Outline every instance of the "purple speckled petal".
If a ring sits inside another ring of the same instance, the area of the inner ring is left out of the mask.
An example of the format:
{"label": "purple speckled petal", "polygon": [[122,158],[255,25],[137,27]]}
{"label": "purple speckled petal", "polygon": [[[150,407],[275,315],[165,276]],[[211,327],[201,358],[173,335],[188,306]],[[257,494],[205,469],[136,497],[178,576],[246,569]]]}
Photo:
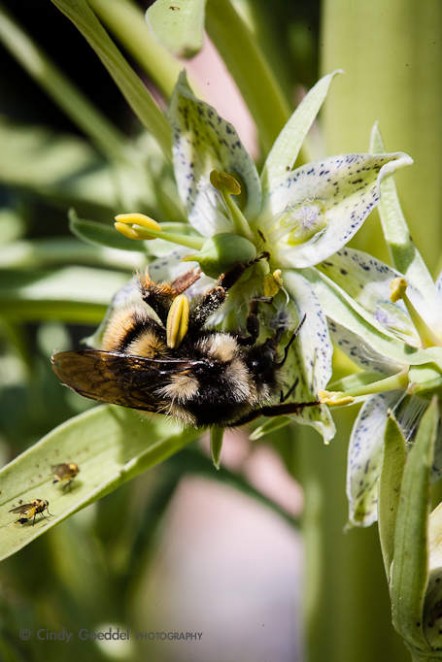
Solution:
{"label": "purple speckled petal", "polygon": [[322,161],[309,164],[288,173],[278,186],[272,189],[263,206],[263,211],[256,223],[263,233],[272,249],[275,259],[281,266],[301,268],[317,264],[339,250],[352,238],[379,200],[379,184],[385,176],[410,163],[412,159],[401,153],[379,155],[363,154],[350,154],[329,158]]}
{"label": "purple speckled petal", "polygon": [[[328,331],[327,322],[319,301],[310,283],[299,272],[285,271],[283,275],[284,287],[294,301],[299,312],[299,319],[305,315],[305,320],[299,332],[297,341],[294,345],[294,370],[305,387],[300,389],[302,398],[303,392],[316,394],[325,388],[330,379],[332,371],[332,347]],[[329,410],[325,407],[311,409],[305,409],[302,413],[302,417],[306,423],[315,427],[327,443],[334,436],[335,428]]]}
{"label": "purple speckled petal", "polygon": [[336,320],[328,319],[330,334],[334,344],[340,348],[356,365],[371,372],[377,372],[381,375],[391,375],[400,370],[404,366],[383,354],[377,352],[375,345],[368,342],[361,336],[335,321]]}
{"label": "purple speckled petal", "polygon": [[[413,324],[402,302],[392,303],[390,299],[392,281],[401,275],[397,271],[368,254],[354,249],[344,248],[326,260],[317,265],[318,269],[326,275],[356,301],[362,305],[366,311],[372,314],[374,318],[373,323],[378,323],[410,344],[419,346],[420,342]],[[409,288],[408,294],[415,299],[418,295]]]}
{"label": "purple speckled petal", "polygon": [[238,178],[244,190],[246,203],[242,211],[247,218],[255,216],[259,211],[261,204],[261,190],[259,177],[253,161],[244,148],[234,127],[218,115],[214,108],[196,98],[187,84],[186,75],[181,73],[172,98],[169,116],[173,132],[173,155],[175,175],[179,194],[187,212],[190,223],[204,236],[211,236],[216,233],[232,231],[232,227],[220,195],[210,183],[210,172],[215,169],[230,173]]}
{"label": "purple speckled petal", "polygon": [[392,392],[372,396],[365,402],[360,411],[352,431],[348,453],[347,474],[347,496],[349,504],[349,523],[356,526],[369,526],[377,520],[378,482],[382,467],[384,435],[387,419],[387,412],[389,408],[393,408],[404,396],[404,391],[390,391]]}

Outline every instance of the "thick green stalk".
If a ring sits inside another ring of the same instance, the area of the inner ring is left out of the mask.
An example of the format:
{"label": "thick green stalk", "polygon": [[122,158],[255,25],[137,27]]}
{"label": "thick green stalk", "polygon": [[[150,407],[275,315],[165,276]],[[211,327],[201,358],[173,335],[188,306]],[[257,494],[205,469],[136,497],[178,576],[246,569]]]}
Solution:
{"label": "thick green stalk", "polygon": [[[328,154],[368,150],[371,126],[378,120],[388,150],[404,150],[415,159],[415,166],[397,176],[400,195],[417,244],[434,268],[439,258],[441,235],[441,208],[440,185],[442,170],[442,44],[440,32],[442,5],[438,0],[402,0],[359,2],[348,0],[326,0],[323,4],[322,68],[325,73],[340,67],[345,70],[325,105],[323,125]],[[325,449],[314,438],[302,446],[303,481],[306,491],[306,545],[307,573],[315,572],[317,590],[307,616],[307,646],[309,662],[341,662],[345,660],[403,662],[407,659],[406,650],[393,630],[385,580],[380,557],[377,528],[342,533],[346,521],[345,472],[350,422],[344,427],[344,413],[338,413],[339,436]],[[381,230],[369,219],[365,232],[358,235],[358,247],[377,254],[383,244]],[[312,484],[316,502],[321,504],[313,519],[309,514],[308,503]],[[316,559],[314,566],[309,568],[310,558]],[[312,528],[317,531],[315,537],[308,531]],[[311,548],[313,539],[320,548]]]}
{"label": "thick green stalk", "polygon": [[345,531],[348,515],[348,509],[345,491],[345,472],[347,447],[351,424],[351,413],[347,410],[337,413],[336,418],[339,435],[326,447],[316,433],[303,429],[297,440],[298,451],[295,463],[295,474],[301,481],[305,491],[305,509],[303,527],[306,563],[304,610],[306,661],[311,662],[372,662],[376,660],[392,662],[403,662],[407,655],[402,643],[391,624],[388,594],[379,546],[377,526],[366,529]]}
{"label": "thick green stalk", "polygon": [[[340,78],[326,104],[323,116],[327,149],[329,153],[367,150],[371,126],[378,120],[387,151],[401,150],[410,154],[415,160],[414,166],[403,171],[396,176],[401,200],[414,240],[432,269],[439,265],[442,234],[442,199],[440,193],[440,183],[442,179],[442,3],[438,0],[401,0],[358,2],[347,0],[326,0],[323,4],[323,37],[322,68],[325,73],[340,67],[345,70],[345,75]],[[381,242],[381,231],[368,222],[358,245],[365,250],[376,247],[375,232]]]}
{"label": "thick green stalk", "polygon": [[271,146],[290,115],[290,108],[281,89],[261,51],[258,42],[229,0],[209,0],[206,9],[206,26],[209,34],[235,81],[256,123],[259,137],[265,153],[269,151]]}

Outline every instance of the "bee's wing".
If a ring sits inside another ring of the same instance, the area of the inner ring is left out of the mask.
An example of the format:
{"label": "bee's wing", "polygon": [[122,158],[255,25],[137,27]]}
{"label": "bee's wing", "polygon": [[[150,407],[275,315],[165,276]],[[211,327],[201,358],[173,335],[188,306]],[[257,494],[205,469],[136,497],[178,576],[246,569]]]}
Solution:
{"label": "bee's wing", "polygon": [[158,394],[159,389],[168,383],[173,375],[182,371],[191,369],[195,361],[183,359],[152,359],[115,352],[88,349],[86,350],[61,352],[54,355],[51,360],[53,369],[60,381],[81,395],[100,401],[153,412],[165,411],[170,402]]}

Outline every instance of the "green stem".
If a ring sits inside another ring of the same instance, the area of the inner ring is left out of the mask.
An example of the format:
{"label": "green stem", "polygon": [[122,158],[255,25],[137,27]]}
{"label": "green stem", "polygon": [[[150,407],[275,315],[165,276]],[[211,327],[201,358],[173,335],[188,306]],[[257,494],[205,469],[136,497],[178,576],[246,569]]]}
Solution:
{"label": "green stem", "polygon": [[383,393],[394,390],[405,390],[409,383],[408,374],[408,370],[403,370],[401,372],[377,381],[351,388],[345,391],[345,395],[354,397],[377,394],[378,393]]}
{"label": "green stem", "polygon": [[171,135],[170,128],[166,119],[149,92],[135,72],[124,58],[107,33],[98,19],[85,0],[52,0],[53,4],[70,19],[95,51],[141,122],[156,138],[166,158],[171,159]]}
{"label": "green stem", "polygon": [[269,152],[271,146],[290,115],[290,108],[260,49],[258,42],[234,8],[229,0],[209,0],[206,9],[206,25],[209,34],[239,88],[250,111],[257,125],[258,133],[265,153]]}
{"label": "green stem", "polygon": [[65,76],[61,71],[48,57],[15,22],[11,16],[0,5],[0,39],[4,45],[23,67],[27,72],[54,100],[80,129],[90,137],[100,151],[112,159],[120,159],[124,156],[125,150],[124,144],[125,138],[82,94]]}
{"label": "green stem", "polygon": [[[442,176],[442,41],[441,37],[442,3],[437,0],[388,0],[372,0],[368,2],[350,2],[346,0],[326,0],[322,7],[323,38],[322,69],[326,73],[340,67],[346,72],[324,107],[323,122],[327,152],[332,154],[367,150],[371,126],[377,119],[385,142],[386,149],[403,150],[414,158],[414,166],[395,175],[401,201],[410,224],[411,234],[432,270],[440,260],[442,202],[439,193]],[[355,246],[371,252],[383,248],[382,233],[369,222],[357,236]]]}
{"label": "green stem", "polygon": [[[97,15],[111,30],[154,82],[168,99],[171,95],[182,66],[158,41],[148,27],[143,14],[137,6],[130,0],[88,0]],[[191,89],[195,89],[193,83]]]}
{"label": "green stem", "polygon": [[345,475],[347,444],[351,426],[351,411],[343,410],[334,413],[339,434],[329,446],[324,446],[318,437],[305,428],[298,430],[295,447],[297,452],[293,473],[302,483],[305,495],[303,526],[306,561],[304,607],[306,647],[309,662],[343,662],[352,661],[363,662],[404,660],[404,647],[391,626],[389,601],[376,527],[345,532],[348,513],[345,492]]}
{"label": "green stem", "polygon": [[221,455],[223,439],[225,428],[217,426],[212,426],[210,429],[210,445],[212,461],[215,469],[220,470],[220,465]]}
{"label": "green stem", "polygon": [[148,230],[141,226],[136,226],[134,229],[138,235],[137,239],[144,240],[150,240],[159,239],[200,251],[204,243],[204,242],[200,237],[174,233],[152,230],[154,229]]}

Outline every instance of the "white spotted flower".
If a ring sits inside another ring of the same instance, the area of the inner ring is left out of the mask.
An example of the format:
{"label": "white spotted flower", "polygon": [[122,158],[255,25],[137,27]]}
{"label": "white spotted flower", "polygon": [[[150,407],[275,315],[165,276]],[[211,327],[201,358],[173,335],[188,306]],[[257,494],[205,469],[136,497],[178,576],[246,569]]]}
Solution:
{"label": "white spotted flower", "polygon": [[[421,256],[412,242],[400,208],[393,180],[389,179],[381,185],[388,203],[381,201],[379,208],[384,233],[391,249],[393,263],[402,271],[392,268],[369,255],[346,247],[316,266],[320,277],[318,291],[334,342],[358,365],[358,371],[334,385],[342,395],[365,399],[354,426],[349,447],[347,474],[347,494],[349,502],[349,521],[351,525],[368,526],[378,518],[378,495],[388,417],[390,412],[394,415],[407,446],[411,447],[432,396],[439,398],[442,387],[442,273],[434,282]],[[432,469],[433,479],[442,476],[442,427],[439,423]],[[373,136],[374,145],[379,143],[380,137],[375,128]]]}
{"label": "white spotted flower", "polygon": [[[215,321],[225,328],[243,328],[251,297],[272,298],[272,304],[262,304],[260,312],[269,333],[282,326],[286,332],[286,345],[300,321],[304,320],[295,342],[291,344],[284,377],[291,401],[315,400],[330,380],[332,349],[326,318],[318,295],[316,266],[343,248],[357,231],[379,200],[380,183],[386,175],[412,161],[402,153],[380,154],[350,154],[328,158],[295,168],[302,143],[327,93],[333,74],[321,79],[305,98],[277,138],[259,175],[254,162],[243,146],[234,127],[218,115],[214,108],[195,97],[182,73],[175,88],[169,114],[173,135],[173,164],[178,193],[189,224],[185,233],[172,233],[150,219],[137,222],[132,215],[118,217],[117,228],[133,238],[153,239],[158,238],[181,245],[180,254],[186,267],[188,261],[197,261],[207,276],[214,277],[237,262],[248,262],[260,256],[250,277],[244,276],[224,307],[221,318]],[[334,425],[327,407],[308,407],[296,418],[313,426],[328,440],[334,435]]]}

